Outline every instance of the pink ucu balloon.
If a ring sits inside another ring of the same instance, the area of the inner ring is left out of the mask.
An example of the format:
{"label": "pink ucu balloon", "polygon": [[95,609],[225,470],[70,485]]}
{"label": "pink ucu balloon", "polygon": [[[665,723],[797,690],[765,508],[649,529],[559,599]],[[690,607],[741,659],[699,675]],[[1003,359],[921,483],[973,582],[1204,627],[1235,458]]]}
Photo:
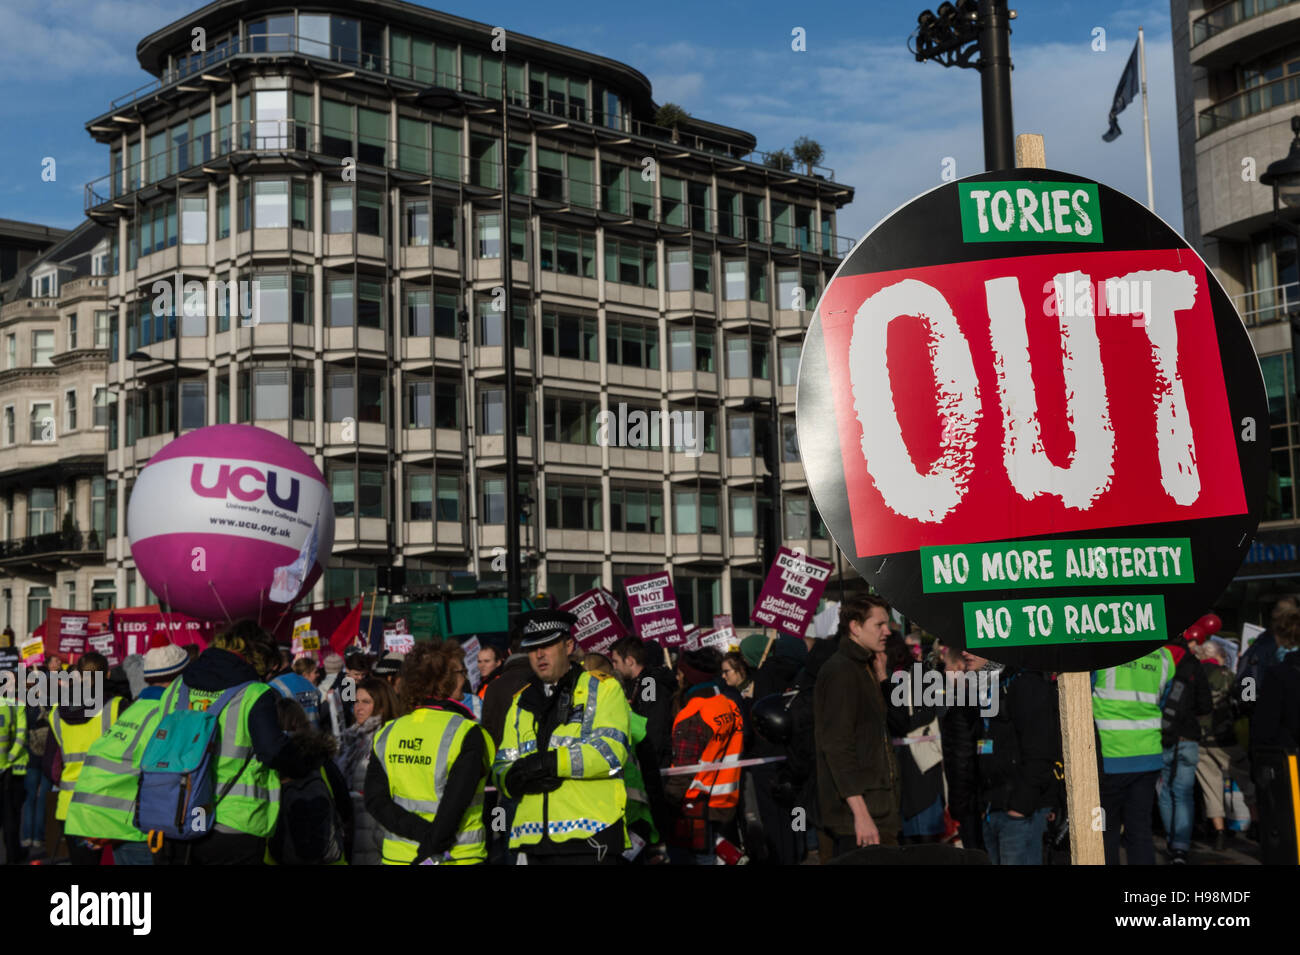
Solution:
{"label": "pink ucu balloon", "polygon": [[295,443],[264,429],[244,424],[223,424],[196,429],[169,443],[151,458],[136,480],[127,509],[127,532],[136,566],[149,587],[175,610],[199,618],[221,621],[277,616],[312,587],[330,558],[334,529],[333,501],[319,468]]}

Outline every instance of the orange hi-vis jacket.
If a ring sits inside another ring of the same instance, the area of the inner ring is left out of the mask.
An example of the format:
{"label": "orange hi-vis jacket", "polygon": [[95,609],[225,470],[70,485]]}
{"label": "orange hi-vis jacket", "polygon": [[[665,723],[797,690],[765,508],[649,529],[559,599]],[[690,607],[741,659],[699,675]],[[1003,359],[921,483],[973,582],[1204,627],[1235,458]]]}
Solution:
{"label": "orange hi-vis jacket", "polygon": [[[743,746],[743,719],[738,707],[716,687],[713,695],[702,695],[691,698],[674,719],[674,728],[683,721],[697,716],[712,729],[713,735],[705,747],[699,762],[732,764],[740,762]],[[732,809],[737,806],[741,779],[741,767],[727,766],[719,769],[701,770],[694,774],[685,796],[688,802],[707,797],[709,809]]]}

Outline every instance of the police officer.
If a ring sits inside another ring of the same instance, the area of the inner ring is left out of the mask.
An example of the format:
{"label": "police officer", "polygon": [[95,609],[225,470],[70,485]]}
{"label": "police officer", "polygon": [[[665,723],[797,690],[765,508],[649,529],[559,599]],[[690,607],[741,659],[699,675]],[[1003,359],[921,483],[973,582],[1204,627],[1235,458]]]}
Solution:
{"label": "police officer", "polygon": [[623,769],[628,759],[630,711],[618,680],[597,672],[585,672],[570,661],[575,646],[571,630],[577,618],[563,611],[537,610],[520,615],[515,627],[522,651],[527,653],[534,677],[514,698],[507,715],[502,742],[491,774],[506,796],[518,801],[510,833],[510,846],[528,864],[617,864],[628,843],[624,816],[627,798]]}
{"label": "police officer", "polygon": [[385,724],[374,737],[373,757],[367,768],[364,797],[366,808],[383,829],[382,858],[383,864],[478,864],[488,859],[483,811],[486,780],[495,752],[490,736],[453,697],[465,671],[463,651],[453,642],[421,642],[404,658],[399,676],[402,698],[411,711]]}

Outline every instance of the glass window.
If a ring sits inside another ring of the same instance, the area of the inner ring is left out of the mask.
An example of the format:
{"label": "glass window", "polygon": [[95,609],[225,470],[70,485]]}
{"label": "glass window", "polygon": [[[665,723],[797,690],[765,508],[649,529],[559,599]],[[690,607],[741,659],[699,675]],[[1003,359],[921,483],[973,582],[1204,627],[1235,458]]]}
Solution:
{"label": "glass window", "polygon": [[433,394],[433,423],[435,428],[450,429],[458,429],[462,426],[461,405],[461,385],[456,381],[439,380],[434,383]]}
{"label": "glass window", "polygon": [[408,475],[408,510],[407,519],[413,521],[427,521],[433,518],[433,476],[431,472],[411,471]]}
{"label": "glass window", "polygon": [[76,430],[77,426],[77,394],[75,390],[69,390],[64,392],[64,408],[65,416],[64,431],[68,432]]}
{"label": "glass window", "polygon": [[660,186],[661,198],[662,221],[666,224],[683,228],[687,225],[685,200],[685,180],[668,177],[662,177]]}
{"label": "glass window", "polygon": [[413,378],[407,381],[406,390],[407,407],[406,422],[406,428],[429,428],[432,423],[432,381],[428,379]]}
{"label": "glass window", "polygon": [[538,153],[538,198],[559,202],[564,201],[564,154],[557,151],[539,148]]}
{"label": "glass window", "polygon": [[255,281],[255,313],[258,324],[281,324],[289,322],[290,312],[289,279],[288,274],[259,274]]}
{"label": "glass window", "polygon": [[712,292],[712,255],[706,252],[696,252],[693,257],[693,268],[694,290],[698,292],[708,293]]}
{"label": "glass window", "polygon": [[93,426],[97,428],[109,426],[109,407],[107,386],[95,386],[93,394]]}
{"label": "glass window", "polygon": [[383,212],[384,198],[382,193],[376,190],[366,189],[357,189],[357,233],[375,236],[383,236]]}
{"label": "glass window", "polygon": [[595,206],[594,159],[569,154],[568,159],[569,185],[569,200],[572,205],[589,209]]}
{"label": "glass window", "polygon": [[692,287],[691,264],[691,254],[689,250],[683,249],[671,249],[667,252],[668,286],[669,291],[689,291]]}
{"label": "glass window", "polygon": [[609,162],[601,162],[601,187],[602,209],[615,214],[624,215],[629,214],[628,195],[628,167]]}
{"label": "glass window", "polygon": [[[254,132],[254,148],[268,150],[290,148],[288,119],[288,90],[256,90],[256,120]],[[292,25],[292,16],[285,19]]]}
{"label": "glass window", "polygon": [[55,332],[51,330],[37,330],[32,332],[32,365],[39,367],[52,365],[52,357],[54,352]]}
{"label": "glass window", "polygon": [[811,532],[809,521],[809,502],[806,497],[786,495],[784,499],[784,539],[791,540],[805,540],[810,538]]}
{"label": "glass window", "polygon": [[715,372],[714,361],[714,338],[712,332],[702,331],[696,331],[696,371],[710,373]]}
{"label": "glass window", "polygon": [[677,534],[690,534],[699,532],[698,507],[697,495],[695,491],[675,490],[673,494],[673,532]]}
{"label": "glass window", "polygon": [[753,457],[753,450],[752,432],[753,424],[752,418],[744,416],[728,415],[728,456],[734,458]]}
{"label": "glass window", "polygon": [[755,523],[754,514],[754,499],[753,495],[732,494],[730,498],[730,531],[732,536],[739,537],[749,537],[754,536]]}
{"label": "glass window", "polygon": [[707,232],[710,228],[710,218],[709,199],[710,187],[704,183],[693,181],[688,181],[687,190],[690,209],[691,228]]}
{"label": "glass window", "polygon": [[223,186],[217,190],[217,239],[229,237],[230,232],[230,194],[228,186]]}
{"label": "glass window", "polygon": [[459,338],[459,328],[460,322],[458,314],[459,299],[455,293],[443,291],[435,291],[433,306],[433,332],[436,337]]}
{"label": "glass window", "polygon": [[801,347],[799,343],[783,342],[779,345],[780,353],[780,384],[784,386],[792,386],[796,384],[801,354]]}
{"label": "glass window", "polygon": [[749,339],[741,337],[729,337],[726,343],[727,349],[726,378],[748,378],[750,374],[749,347]]}
{"label": "glass window", "polygon": [[181,240],[183,244],[203,244],[207,242],[207,196],[186,196],[181,198]]}
{"label": "glass window", "polygon": [[438,474],[436,483],[437,503],[437,520],[442,521],[458,522],[460,518],[462,485],[462,479],[460,475],[452,474]]}
{"label": "glass window", "polygon": [[333,185],[327,189],[327,225],[326,232],[331,233],[347,233],[353,230],[353,188],[349,185]]}
{"label": "glass window", "polygon": [[290,368],[256,368],[252,371],[253,379],[253,413],[256,419],[263,420],[271,419],[277,420],[290,418]]}
{"label": "glass window", "polygon": [[428,246],[430,241],[429,204],[428,200],[406,200],[403,205],[403,216],[405,224],[404,233],[404,244],[410,246]]}
{"label": "glass window", "polygon": [[206,380],[202,379],[182,381],[181,386],[181,429],[191,429],[203,427],[207,424],[206,405]]}
{"label": "glass window", "polygon": [[782,461],[787,462],[800,462],[796,422],[794,418],[789,416],[783,416],[781,420],[782,436]]}
{"label": "glass window", "polygon": [[500,142],[497,138],[470,135],[470,180],[472,184],[494,189],[499,188],[498,174],[500,166],[499,150]]}
{"label": "glass window", "polygon": [[426,337],[430,335],[432,326],[431,317],[431,290],[427,288],[407,288],[405,292],[406,304],[406,324],[407,334],[416,337]]}
{"label": "glass window", "polygon": [[759,380],[770,380],[770,371],[768,363],[769,349],[767,342],[755,339],[750,342],[751,361],[750,366],[750,374],[752,378]]}
{"label": "glass window", "polygon": [[458,182],[461,180],[461,129],[437,125],[432,126],[433,153],[433,171],[435,177]]}
{"label": "glass window", "polygon": [[777,273],[778,296],[776,308],[784,310],[801,310],[807,307],[807,302],[801,301],[803,297],[802,292],[798,292],[799,286],[799,271],[792,269],[779,269]]}
{"label": "glass window", "polygon": [[295,179],[292,183],[292,194],[291,223],[293,228],[305,230],[311,228],[311,204],[308,187],[308,183]]}
{"label": "glass window", "polygon": [[331,483],[331,494],[334,504],[335,517],[350,517],[354,514],[356,494],[355,489],[355,474],[351,467],[334,468],[330,473]]}
{"label": "glass window", "polygon": [[689,328],[671,328],[670,333],[670,370],[675,372],[680,371],[694,371],[694,357],[692,345],[693,331]]}
{"label": "glass window", "polygon": [[308,14],[299,14],[297,31],[298,37],[298,50],[309,55],[326,59],[330,59],[330,19],[328,15]]}
{"label": "glass window", "polygon": [[347,327],[354,324],[355,314],[355,308],[352,278],[344,279],[329,279],[328,284],[328,296],[326,322],[328,327]]}
{"label": "glass window", "polygon": [[326,410],[327,420],[331,422],[341,422],[350,417],[355,418],[356,401],[354,376],[351,372],[337,371],[328,371],[326,375]]}
{"label": "glass window", "polygon": [[254,220],[256,228],[287,228],[289,223],[288,184],[287,180],[259,180],[254,183],[255,206],[254,213]]}
{"label": "glass window", "polygon": [[31,405],[30,412],[30,441],[35,442],[47,442],[55,440],[56,435],[54,427],[53,408],[53,402],[36,402]]}
{"label": "glass window", "polygon": [[321,105],[321,150],[326,154],[340,158],[353,155],[352,149],[353,137],[353,108],[349,105],[322,98]]}
{"label": "glass window", "polygon": [[724,291],[724,300],[745,300],[747,295],[746,268],[746,260],[725,260],[724,265],[725,276]]}

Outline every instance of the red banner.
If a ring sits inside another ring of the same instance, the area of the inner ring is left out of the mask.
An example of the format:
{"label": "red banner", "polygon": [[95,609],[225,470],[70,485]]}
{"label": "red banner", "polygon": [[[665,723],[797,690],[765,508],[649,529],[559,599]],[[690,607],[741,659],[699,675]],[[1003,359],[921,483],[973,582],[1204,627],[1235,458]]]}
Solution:
{"label": "red banner", "polygon": [[113,634],[122,641],[122,655],[143,654],[153,646],[170,643],[182,646],[194,643],[202,650],[208,648],[216,629],[211,621],[200,621],[182,614],[169,612],[165,614],[156,607],[118,609],[113,614]]}
{"label": "red banner", "polygon": [[857,557],[905,552],[929,545],[951,545],[1243,514],[1247,510],[1205,271],[1201,261],[1174,249],[1027,256],[840,277],[827,290],[820,307]]}

